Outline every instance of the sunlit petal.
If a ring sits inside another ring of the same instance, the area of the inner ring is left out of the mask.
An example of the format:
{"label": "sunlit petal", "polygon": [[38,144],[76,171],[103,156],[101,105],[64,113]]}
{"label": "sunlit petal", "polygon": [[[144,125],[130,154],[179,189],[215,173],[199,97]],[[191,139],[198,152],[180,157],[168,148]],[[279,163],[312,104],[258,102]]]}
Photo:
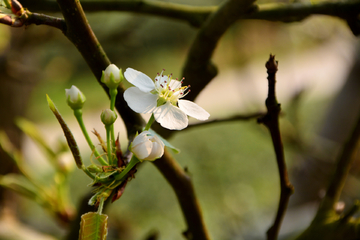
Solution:
{"label": "sunlit petal", "polygon": [[155,87],[154,83],[150,77],[141,72],[131,68],[127,68],[124,74],[125,78],[132,84],[137,87],[142,91],[144,92],[148,92],[152,91]]}
{"label": "sunlit petal", "polygon": [[153,142],[152,149],[151,153],[143,160],[154,160],[159,158],[163,155],[164,151],[164,146],[162,146],[157,142]]}
{"label": "sunlit petal", "polygon": [[188,120],[186,114],[178,108],[173,105],[169,102],[167,102],[167,103],[163,105],[156,108],[153,113],[156,121],[159,122],[162,127],[172,130],[180,130],[186,128],[188,124]]}
{"label": "sunlit petal", "polygon": [[124,93],[124,98],[130,108],[134,111],[138,113],[152,113],[155,108],[156,108],[158,95],[156,95],[146,92],[141,91],[139,88],[135,87],[129,87]]}
{"label": "sunlit petal", "polygon": [[209,118],[210,114],[202,108],[195,103],[187,100],[178,100],[178,105],[181,110],[186,114],[190,116],[199,120],[206,120]]}
{"label": "sunlit petal", "polygon": [[142,144],[136,144],[138,145],[133,144],[132,151],[136,156],[139,159],[143,159],[147,158],[150,154],[152,150],[153,143],[149,140],[146,141],[141,143]]}

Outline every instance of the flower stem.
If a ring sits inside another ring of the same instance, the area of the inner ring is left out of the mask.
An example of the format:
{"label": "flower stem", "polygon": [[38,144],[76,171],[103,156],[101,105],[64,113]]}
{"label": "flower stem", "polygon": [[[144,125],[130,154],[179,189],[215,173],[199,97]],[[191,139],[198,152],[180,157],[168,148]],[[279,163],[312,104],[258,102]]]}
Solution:
{"label": "flower stem", "polygon": [[111,140],[112,142],[111,135],[111,130],[113,130],[113,124],[109,125],[105,125],[106,131],[107,145],[107,149],[108,159],[109,165],[113,165],[112,160],[112,147]]}
{"label": "flower stem", "polygon": [[136,164],[140,162],[140,160],[134,155],[133,155],[129,163],[126,167],[119,175],[115,176],[115,180],[122,180],[126,175]]}
{"label": "flower stem", "polygon": [[101,197],[100,202],[99,204],[97,213],[100,215],[102,214],[103,208],[104,203],[105,199],[104,197]]}
{"label": "flower stem", "polygon": [[80,109],[76,109],[75,111],[74,109],[74,114],[78,122],[84,136],[90,148],[94,153],[94,154],[100,163],[105,166],[109,165],[101,156],[100,154],[95,147],[95,145],[93,144],[85,127],[82,116],[82,110]]}
{"label": "flower stem", "polygon": [[[113,111],[115,111],[115,107],[116,97],[118,93],[118,92],[117,88],[111,89],[113,88],[109,89],[110,101],[110,109]],[[112,124],[111,127],[111,140],[115,145],[115,137],[114,128],[114,124]],[[114,145],[113,145],[114,147],[116,146]]]}
{"label": "flower stem", "polygon": [[118,92],[116,88],[111,89],[113,88],[109,89],[110,100],[111,100],[110,104],[110,108],[113,112],[114,111],[115,105],[116,96]]}
{"label": "flower stem", "polygon": [[151,127],[151,126],[155,120],[154,115],[152,114],[149,120],[144,129],[144,131],[146,131],[150,129]]}
{"label": "flower stem", "polygon": [[82,169],[90,178],[95,179],[95,177],[83,164]]}

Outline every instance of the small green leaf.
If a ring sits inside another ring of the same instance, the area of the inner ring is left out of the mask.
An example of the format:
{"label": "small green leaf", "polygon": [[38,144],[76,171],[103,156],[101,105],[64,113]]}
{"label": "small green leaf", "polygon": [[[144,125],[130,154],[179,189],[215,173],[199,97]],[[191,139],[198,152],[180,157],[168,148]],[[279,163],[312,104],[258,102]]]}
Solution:
{"label": "small green leaf", "polygon": [[150,129],[147,131],[151,132],[151,134],[155,135],[160,138],[160,140],[164,143],[166,147],[170,148],[174,153],[178,154],[180,153],[180,149],[179,149],[175,147],[166,140],[161,136],[154,131],[155,130]]}
{"label": "small green leaf", "polygon": [[81,217],[80,229],[79,240],[105,240],[107,235],[107,222],[108,216],[104,214],[99,214],[95,212],[88,212],[90,213],[83,214]]}
{"label": "small green leaf", "polygon": [[65,136],[67,140],[68,146],[69,146],[75,160],[76,164],[79,169],[82,169],[83,164],[81,158],[79,149],[74,137],[71,131],[64,120],[54,104],[47,94],[47,98],[48,104],[50,108],[59,122],[63,130]]}

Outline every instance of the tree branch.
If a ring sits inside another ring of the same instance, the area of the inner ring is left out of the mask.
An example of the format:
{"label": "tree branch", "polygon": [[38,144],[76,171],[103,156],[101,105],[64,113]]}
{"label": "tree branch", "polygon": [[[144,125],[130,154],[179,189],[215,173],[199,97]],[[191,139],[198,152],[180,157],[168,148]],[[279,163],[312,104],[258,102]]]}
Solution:
{"label": "tree branch", "polygon": [[258,118],[264,116],[265,114],[266,113],[259,112],[255,113],[246,115],[238,115],[232,116],[228,118],[218,119],[214,119],[207,121],[203,122],[199,122],[192,124],[188,125],[188,127],[184,129],[183,128],[183,132],[185,130],[191,129],[194,127],[210,125],[218,123],[230,122],[237,121],[245,121]]}
{"label": "tree branch", "polygon": [[179,202],[187,224],[188,229],[184,232],[184,236],[188,239],[195,240],[206,240],[210,239],[205,225],[203,221],[200,206],[197,199],[195,195],[195,191],[190,178],[167,151],[165,151],[163,157],[153,162],[154,164],[166,179],[172,187],[177,197]]}
{"label": "tree branch", "polygon": [[280,105],[277,101],[276,96],[275,89],[275,85],[276,81],[275,76],[278,69],[277,67],[278,65],[274,55],[270,55],[270,57],[266,64],[267,71],[268,75],[268,81],[269,85],[268,90],[268,96],[266,100],[267,114],[263,117],[258,119],[258,123],[263,123],[268,129],[270,132],[276,156],[280,179],[280,184],[281,190],[279,203],[277,212],[275,220],[272,226],[268,229],[267,234],[267,240],[275,240],[277,239],[281,224],[283,218],[287,207],[290,196],[293,192],[293,187],[289,181],[286,166],[283,147],[279,126],[279,114],[281,110]]}
{"label": "tree branch", "polygon": [[[122,1],[91,1],[83,0],[82,5],[85,11],[89,12],[110,11],[123,11],[154,15],[187,22],[195,27],[200,27],[212,13],[218,11],[218,6],[210,6],[204,7],[190,6],[165,2],[149,1],[144,0]],[[290,22],[301,21],[308,17],[316,14],[337,17],[347,20],[351,16],[356,16],[360,11],[360,1],[355,1],[322,2],[318,3],[293,3],[285,4],[281,3],[267,4],[261,4],[258,11],[250,14],[246,14],[242,19],[253,19],[273,21]],[[21,2],[34,11],[58,12],[59,8],[54,1],[44,0],[32,1],[34,0],[22,0]]]}

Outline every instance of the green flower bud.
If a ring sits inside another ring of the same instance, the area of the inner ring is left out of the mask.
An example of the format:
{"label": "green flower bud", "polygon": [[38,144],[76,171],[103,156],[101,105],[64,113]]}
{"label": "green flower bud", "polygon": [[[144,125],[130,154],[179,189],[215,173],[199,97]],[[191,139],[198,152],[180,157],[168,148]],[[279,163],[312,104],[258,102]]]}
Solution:
{"label": "green flower bud", "polygon": [[108,88],[112,89],[117,88],[120,83],[124,78],[122,72],[123,71],[116,66],[117,65],[111,64],[110,64],[103,72],[101,80]]}
{"label": "green flower bud", "polygon": [[101,116],[101,121],[106,125],[110,125],[114,123],[117,118],[117,114],[113,111],[110,109],[106,109],[102,111]]}
{"label": "green flower bud", "polygon": [[69,89],[65,89],[66,93],[66,97],[67,103],[73,110],[80,109],[82,108],[86,100],[86,98],[85,96],[76,86],[72,85],[73,86]]}

